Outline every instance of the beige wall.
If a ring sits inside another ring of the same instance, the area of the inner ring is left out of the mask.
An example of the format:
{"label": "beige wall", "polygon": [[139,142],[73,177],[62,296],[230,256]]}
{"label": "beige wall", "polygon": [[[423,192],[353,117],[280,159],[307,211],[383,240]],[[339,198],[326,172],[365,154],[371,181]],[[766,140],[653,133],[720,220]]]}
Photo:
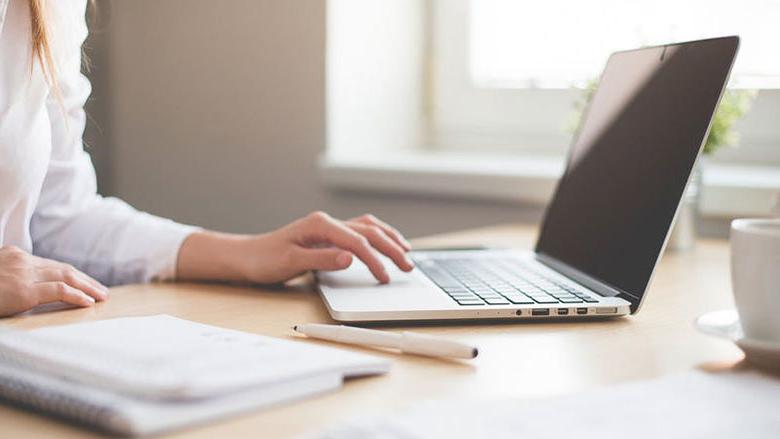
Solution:
{"label": "beige wall", "polygon": [[537,219],[540,209],[493,203],[331,192],[322,187],[315,162],[325,146],[325,2],[321,0],[230,0],[217,2],[202,0],[132,0],[112,3],[111,19],[105,32],[92,38],[107,48],[93,57],[99,64],[93,74],[96,92],[90,110],[104,133],[90,132],[104,192],[119,195],[140,208],[186,222],[231,231],[261,231],[276,227],[315,209],[324,209],[342,217],[371,211],[391,221],[412,236],[500,222]]}

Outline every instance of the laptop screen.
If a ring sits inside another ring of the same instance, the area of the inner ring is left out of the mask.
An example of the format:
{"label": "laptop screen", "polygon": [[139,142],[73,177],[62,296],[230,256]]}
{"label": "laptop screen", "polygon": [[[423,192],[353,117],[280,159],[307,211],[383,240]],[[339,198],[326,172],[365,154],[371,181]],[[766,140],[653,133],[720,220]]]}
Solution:
{"label": "laptop screen", "polygon": [[730,71],[738,46],[738,37],[727,37],[616,53],[610,57],[570,150],[566,170],[547,210],[536,249],[537,253],[577,270],[623,293],[635,309],[645,292],[693,166]]}

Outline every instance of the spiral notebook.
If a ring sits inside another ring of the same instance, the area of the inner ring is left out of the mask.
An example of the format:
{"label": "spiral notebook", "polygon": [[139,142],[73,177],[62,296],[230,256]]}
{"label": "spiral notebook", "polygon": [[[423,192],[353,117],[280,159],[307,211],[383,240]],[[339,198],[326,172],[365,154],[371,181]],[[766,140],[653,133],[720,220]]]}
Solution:
{"label": "spiral notebook", "polygon": [[162,432],[299,399],[340,388],[345,377],[380,374],[389,371],[389,361],[377,357],[331,348],[273,338],[201,324],[165,315],[121,318],[25,331],[0,329],[0,399],[114,433],[129,435],[143,435]]}

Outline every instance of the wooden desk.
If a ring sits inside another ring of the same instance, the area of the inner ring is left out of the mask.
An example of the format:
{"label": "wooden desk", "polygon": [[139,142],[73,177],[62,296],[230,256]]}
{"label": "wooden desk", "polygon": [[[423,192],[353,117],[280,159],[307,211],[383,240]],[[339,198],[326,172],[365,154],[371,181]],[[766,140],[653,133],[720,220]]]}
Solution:
{"label": "wooden desk", "polygon": [[[470,363],[379,353],[394,360],[394,369],[386,376],[348,381],[342,390],[324,396],[182,432],[169,437],[288,437],[354,416],[401,409],[414,402],[432,398],[471,399],[502,397],[534,397],[556,395],[605,385],[686,371],[698,367],[727,367],[743,358],[741,352],[729,343],[698,334],[691,323],[700,313],[732,306],[728,262],[728,246],[725,240],[702,240],[692,252],[665,254],[642,310],[635,316],[607,321],[416,326],[415,331],[452,336],[479,345],[481,357]],[[113,289],[111,299],[90,309],[67,310],[0,320],[0,324],[29,328],[125,316],[164,313],[209,324],[280,337],[292,337],[291,325],[301,322],[331,322],[323,303],[304,281],[285,291],[217,285],[165,284],[129,286]],[[2,437],[99,437],[98,434],[0,404],[0,429]],[[487,244],[532,248],[536,229],[523,226],[504,226],[417,240],[418,245],[452,245]]]}

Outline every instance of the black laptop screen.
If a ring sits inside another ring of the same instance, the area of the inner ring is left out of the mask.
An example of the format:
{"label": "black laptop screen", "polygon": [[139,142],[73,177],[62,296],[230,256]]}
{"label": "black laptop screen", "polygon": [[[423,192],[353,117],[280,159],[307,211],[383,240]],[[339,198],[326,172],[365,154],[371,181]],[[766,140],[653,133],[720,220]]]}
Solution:
{"label": "black laptop screen", "polygon": [[646,288],[718,101],[737,50],[738,37],[723,38],[616,53],[610,57],[570,151],[566,170],[546,214],[536,249],[538,253],[563,263],[633,297],[626,297],[636,306]]}

